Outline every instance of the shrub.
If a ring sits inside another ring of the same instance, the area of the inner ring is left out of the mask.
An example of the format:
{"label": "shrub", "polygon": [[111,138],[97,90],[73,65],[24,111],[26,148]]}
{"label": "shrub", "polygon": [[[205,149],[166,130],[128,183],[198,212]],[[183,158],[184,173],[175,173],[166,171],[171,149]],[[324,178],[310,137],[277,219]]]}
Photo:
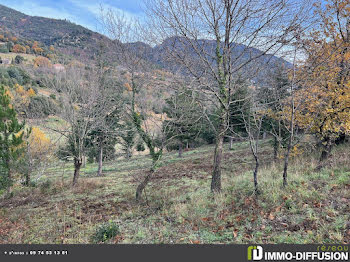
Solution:
{"label": "shrub", "polygon": [[9,50],[7,46],[5,45],[1,45],[0,48],[0,53],[9,53]]}
{"label": "shrub", "polygon": [[12,66],[7,69],[8,76],[14,80],[15,80],[15,83],[13,84],[19,83],[17,84],[23,85],[27,84],[31,82],[31,79],[27,72],[19,68]]}
{"label": "shrub", "polygon": [[40,184],[40,191],[42,194],[46,194],[49,193],[52,186],[52,182],[50,180],[46,180],[46,181]]}
{"label": "shrub", "polygon": [[9,74],[10,78],[12,78],[16,80],[18,84],[23,85],[23,78],[20,71],[19,72],[18,68],[14,67],[10,67],[8,70],[8,76]]}
{"label": "shrub", "polygon": [[54,94],[50,94],[50,98],[54,100],[56,100],[56,95]]}
{"label": "shrub", "polygon": [[28,106],[28,115],[32,118],[42,118],[55,113],[57,112],[57,106],[51,101],[47,98],[42,96],[36,96],[32,97]]}
{"label": "shrub", "polygon": [[20,64],[24,61],[24,57],[23,57],[19,55],[18,54],[15,58],[15,62],[16,64]]}
{"label": "shrub", "polygon": [[95,243],[101,243],[105,242],[110,239],[116,236],[120,233],[119,228],[119,227],[115,222],[111,221],[110,221],[99,226],[96,230],[96,231],[92,237],[92,242]]}
{"label": "shrub", "polygon": [[138,152],[142,152],[145,151],[145,147],[143,143],[141,142],[137,144],[136,149]]}
{"label": "shrub", "polygon": [[26,48],[24,46],[17,44],[16,43],[13,47],[12,51],[15,53],[26,53]]}

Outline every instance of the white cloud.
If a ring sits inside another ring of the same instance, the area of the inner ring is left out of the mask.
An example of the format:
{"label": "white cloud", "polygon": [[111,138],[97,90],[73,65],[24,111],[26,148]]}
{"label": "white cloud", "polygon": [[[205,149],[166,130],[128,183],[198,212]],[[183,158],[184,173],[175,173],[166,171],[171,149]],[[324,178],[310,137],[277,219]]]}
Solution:
{"label": "white cloud", "polygon": [[74,16],[73,16],[67,11],[63,9],[58,10],[54,8],[44,6],[36,4],[36,3],[25,2],[20,4],[19,3],[8,5],[8,6],[26,14],[33,16],[38,16],[51,18],[64,19],[74,20]]}
{"label": "white cloud", "polygon": [[117,14],[121,14],[128,20],[133,20],[137,18],[137,16],[132,13],[126,11],[106,3],[101,2],[97,1],[91,1],[71,0],[67,0],[70,2],[75,6],[81,8],[85,10],[89,13],[93,15],[96,22],[94,30],[106,35],[109,36],[108,32],[106,32],[106,30],[98,21],[100,20],[101,10],[101,6],[103,9],[105,13],[107,10],[111,10],[111,11],[116,13]]}
{"label": "white cloud", "polygon": [[93,1],[93,2],[77,0],[69,0],[71,3],[79,7],[83,8],[91,13],[93,13],[97,18],[100,14],[100,6],[102,5],[104,9],[109,9],[114,11],[117,12],[125,14],[128,17],[134,17],[134,15],[133,14],[121,9],[106,3],[104,3]]}
{"label": "white cloud", "polygon": [[96,19],[91,19],[91,22],[87,22],[83,19],[73,14],[71,10],[69,10],[62,5],[62,7],[58,8],[40,5],[39,3],[27,2],[12,2],[8,4],[6,3],[7,6],[16,10],[24,13],[28,15],[59,19],[66,19],[77,24],[79,24],[92,30],[96,30],[96,23],[97,25]]}

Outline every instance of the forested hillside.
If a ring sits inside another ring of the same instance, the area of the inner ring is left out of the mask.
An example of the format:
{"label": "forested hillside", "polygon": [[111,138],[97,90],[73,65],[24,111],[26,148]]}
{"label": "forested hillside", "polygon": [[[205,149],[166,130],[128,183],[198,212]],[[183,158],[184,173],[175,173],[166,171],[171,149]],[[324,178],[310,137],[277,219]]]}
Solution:
{"label": "forested hillside", "polygon": [[195,244],[218,243],[350,243],[350,158],[349,154],[350,116],[350,56],[349,17],[350,3],[346,1],[299,1],[235,0],[225,1],[149,0],[147,9],[150,16],[147,21],[136,21],[113,10],[101,9],[100,15],[108,37],[67,21],[26,15],[0,4],[0,243],[64,244],[89,243],[180,243]]}

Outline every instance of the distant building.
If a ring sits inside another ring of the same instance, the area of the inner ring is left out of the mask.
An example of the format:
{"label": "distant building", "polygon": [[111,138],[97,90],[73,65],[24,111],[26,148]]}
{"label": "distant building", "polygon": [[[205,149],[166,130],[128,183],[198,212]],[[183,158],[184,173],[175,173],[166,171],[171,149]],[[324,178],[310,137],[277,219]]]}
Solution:
{"label": "distant building", "polygon": [[54,64],[53,66],[54,70],[59,71],[64,71],[65,69],[65,67],[61,64]]}

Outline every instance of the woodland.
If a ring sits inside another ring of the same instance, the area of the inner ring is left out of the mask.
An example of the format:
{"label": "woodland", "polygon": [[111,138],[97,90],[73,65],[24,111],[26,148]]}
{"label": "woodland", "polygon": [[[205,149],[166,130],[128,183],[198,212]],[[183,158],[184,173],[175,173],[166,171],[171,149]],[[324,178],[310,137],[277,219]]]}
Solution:
{"label": "woodland", "polygon": [[350,244],[350,0],[144,0],[145,17],[138,19],[100,5],[99,20],[103,33],[97,33],[69,21],[29,16],[0,4],[0,244],[166,244],[325,243]]}

